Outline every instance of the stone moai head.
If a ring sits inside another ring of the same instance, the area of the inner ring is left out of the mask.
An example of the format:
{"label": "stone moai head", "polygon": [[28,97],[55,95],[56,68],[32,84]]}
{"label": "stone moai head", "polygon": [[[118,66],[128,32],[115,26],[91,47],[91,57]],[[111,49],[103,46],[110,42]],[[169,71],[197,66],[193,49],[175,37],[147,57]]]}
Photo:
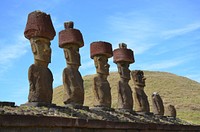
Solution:
{"label": "stone moai head", "polygon": [[90,55],[92,59],[94,59],[95,66],[96,68],[96,72],[100,74],[107,75],[109,75],[109,69],[110,65],[108,63],[108,58],[112,57],[113,54],[112,49],[112,45],[110,43],[101,41],[97,41],[99,42],[95,42],[91,43],[90,48]]}
{"label": "stone moai head", "polygon": [[166,108],[165,116],[166,114],[166,116],[176,118],[176,110],[174,106],[172,105],[168,105]]}
{"label": "stone moai head", "polygon": [[59,47],[64,49],[65,58],[66,58],[68,66],[69,65],[79,66],[81,65],[80,60],[79,48],[83,47],[84,45],[83,37],[80,31],[76,29],[73,28],[74,23],[70,21],[71,22],[66,22],[64,23],[65,29],[59,32]]}
{"label": "stone moai head", "polygon": [[145,82],[146,78],[144,76],[144,72],[140,70],[134,70],[136,71],[132,71],[131,74],[135,85],[140,87],[144,87],[145,86]]}
{"label": "stone moai head", "polygon": [[121,43],[120,45],[119,43],[119,48],[114,50],[113,53],[114,64],[115,63],[116,63],[118,67],[118,71],[120,75],[121,78],[125,79],[130,80],[130,75],[129,64],[136,62],[134,60],[134,55],[132,50],[131,49],[127,49],[127,45],[123,43]]}
{"label": "stone moai head", "polygon": [[54,37],[56,33],[51,20],[50,15],[47,15],[46,13],[39,11],[34,11],[28,15],[28,18],[26,26],[24,33],[25,37],[30,40],[32,51],[34,56],[35,64],[37,65],[41,65],[47,67],[48,65],[51,61],[51,54],[50,41],[53,40]]}
{"label": "stone moai head", "polygon": [[153,92],[152,97],[152,110],[155,116],[156,115],[163,116],[164,114],[164,108],[163,101],[158,92]]}

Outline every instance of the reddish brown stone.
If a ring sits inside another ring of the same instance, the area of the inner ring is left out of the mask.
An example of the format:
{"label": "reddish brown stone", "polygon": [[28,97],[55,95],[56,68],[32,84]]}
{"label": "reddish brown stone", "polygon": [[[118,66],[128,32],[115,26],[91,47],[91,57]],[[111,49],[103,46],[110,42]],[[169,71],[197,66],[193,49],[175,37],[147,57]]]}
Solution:
{"label": "reddish brown stone", "polygon": [[123,62],[126,61],[124,62],[134,63],[135,62],[133,52],[131,49],[127,49],[126,46],[125,47],[121,47],[117,49],[114,50],[113,53],[114,62],[116,63],[119,62]]}
{"label": "reddish brown stone", "polygon": [[83,47],[84,45],[83,37],[81,33],[78,29],[73,29],[73,22],[67,22],[63,25],[65,26],[65,30],[60,31],[59,34],[59,47],[62,48],[67,45],[70,44],[74,44],[80,46],[78,47]]}
{"label": "reddish brown stone", "polygon": [[93,60],[93,58],[94,56],[99,55],[104,55],[108,58],[112,57],[113,55],[112,49],[112,45],[110,43],[101,41],[99,41],[91,43],[90,48],[90,55]]}
{"label": "reddish brown stone", "polygon": [[50,15],[47,15],[46,13],[39,11],[35,11],[31,13],[28,16],[28,18],[26,26],[24,33],[25,37],[28,39],[35,37],[42,37],[47,38],[51,40],[53,40],[54,37],[56,33],[55,34],[55,30],[52,23]]}

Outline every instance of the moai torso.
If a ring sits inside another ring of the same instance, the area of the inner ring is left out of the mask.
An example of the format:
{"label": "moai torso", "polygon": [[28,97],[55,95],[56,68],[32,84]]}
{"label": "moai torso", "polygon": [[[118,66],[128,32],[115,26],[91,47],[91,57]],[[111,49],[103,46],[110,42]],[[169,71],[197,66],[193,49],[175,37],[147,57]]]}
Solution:
{"label": "moai torso", "polygon": [[100,76],[96,76],[94,79],[94,84],[93,91],[95,96],[95,100],[94,105],[96,106],[100,106],[111,107],[111,89],[108,81]]}
{"label": "moai torso", "polygon": [[148,98],[143,89],[142,91],[140,88],[134,88],[133,93],[134,106],[134,110],[137,112],[143,112],[148,113],[150,112]]}
{"label": "moai torso", "polygon": [[126,44],[122,43],[123,44],[119,44],[119,48],[114,50],[113,53],[113,57],[114,61],[117,65],[118,68],[118,72],[120,76],[120,81],[118,83],[118,107],[119,109],[123,109],[127,110],[132,111],[133,107],[133,102],[132,91],[129,85],[130,75],[129,64],[134,62],[134,60],[133,51],[131,49],[127,49],[127,48]]}
{"label": "moai torso", "polygon": [[132,110],[133,108],[133,102],[132,91],[128,83],[129,82],[125,82],[119,81],[118,84],[118,108],[128,109]]}
{"label": "moai torso", "polygon": [[137,70],[136,71],[132,71],[131,73],[134,83],[135,86],[133,90],[133,94],[134,106],[134,110],[137,112],[149,113],[150,111],[149,105],[148,98],[144,91],[145,81],[145,80],[144,76],[143,71]]}
{"label": "moai torso", "polygon": [[84,101],[84,93],[83,80],[79,71],[77,70],[76,70],[69,68],[65,68],[63,72],[63,77],[64,93],[63,100],[64,104],[70,104],[72,103],[79,104],[83,105]]}
{"label": "moai torso", "polygon": [[154,115],[156,115],[163,116],[164,114],[164,107],[163,102],[159,94],[155,92],[152,94],[152,106]]}
{"label": "moai torso", "polygon": [[36,64],[34,64],[30,66],[28,73],[28,77],[30,88],[28,99],[29,102],[42,102],[51,103],[52,99],[53,90],[52,87],[53,80],[53,76],[50,70],[47,68],[35,65]]}

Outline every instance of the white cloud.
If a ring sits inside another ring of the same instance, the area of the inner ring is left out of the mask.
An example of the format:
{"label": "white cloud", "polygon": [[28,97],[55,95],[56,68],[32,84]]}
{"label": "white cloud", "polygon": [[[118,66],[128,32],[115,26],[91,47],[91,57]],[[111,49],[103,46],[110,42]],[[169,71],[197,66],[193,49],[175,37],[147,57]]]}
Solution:
{"label": "white cloud", "polygon": [[185,63],[185,60],[181,59],[176,59],[172,60],[167,60],[156,62],[158,63],[154,62],[142,64],[138,66],[140,69],[151,70],[161,70],[169,68],[175,67],[184,63]]}
{"label": "white cloud", "polygon": [[90,69],[91,68],[95,68],[94,62],[95,61],[91,60],[87,62],[84,62],[80,68],[82,70]]}
{"label": "white cloud", "polygon": [[1,43],[0,56],[0,74],[1,74],[9,68],[12,64],[12,63],[14,60],[19,58],[25,54],[26,54],[27,50],[28,45],[29,46],[26,42],[26,41],[23,37],[19,37],[15,43],[13,42],[14,43],[9,45],[7,44],[11,42],[7,42]]}
{"label": "white cloud", "polygon": [[129,49],[130,48],[133,49],[135,52],[135,54],[141,54],[152,48],[153,46],[157,45],[158,38],[159,34],[159,28],[156,24],[156,23],[151,20],[150,18],[141,16],[138,14],[134,13],[131,13],[127,14],[119,14],[109,17],[108,22],[110,26],[110,30],[116,33],[114,37],[111,37],[111,39],[117,39],[113,41],[119,42],[123,42],[127,44]]}
{"label": "white cloud", "polygon": [[162,33],[163,37],[166,39],[167,39],[178,36],[186,34],[196,30],[200,29],[200,23],[195,23],[187,25],[185,27],[177,29],[167,30]]}
{"label": "white cloud", "polygon": [[186,77],[196,81],[200,83],[200,74],[196,73],[197,74],[191,74],[183,75]]}

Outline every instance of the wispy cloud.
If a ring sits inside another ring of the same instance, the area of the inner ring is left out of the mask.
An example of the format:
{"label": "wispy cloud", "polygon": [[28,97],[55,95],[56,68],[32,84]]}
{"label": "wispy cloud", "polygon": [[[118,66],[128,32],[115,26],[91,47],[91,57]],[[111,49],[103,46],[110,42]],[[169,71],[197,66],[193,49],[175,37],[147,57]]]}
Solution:
{"label": "wispy cloud", "polygon": [[185,77],[190,78],[200,83],[200,74],[196,73],[194,74],[188,74],[184,75]]}
{"label": "wispy cloud", "polygon": [[[157,37],[159,33],[158,30],[158,28],[152,20],[147,17],[140,16],[139,14],[135,13],[131,13],[127,14],[117,14],[113,16],[109,17],[108,22],[111,30],[115,32],[115,37],[110,38],[113,39],[117,39],[112,41],[124,42],[127,43],[128,47],[135,50],[135,54],[141,54],[150,49],[157,44],[155,40],[156,37],[158,40],[158,37]],[[113,45],[116,46],[118,45]]]}
{"label": "wispy cloud", "polygon": [[176,29],[168,30],[164,31],[162,34],[165,39],[167,39],[178,36],[186,34],[194,31],[200,29],[200,23],[195,23],[187,25],[185,27]]}
{"label": "wispy cloud", "polygon": [[9,68],[12,64],[12,63],[14,60],[19,58],[25,54],[26,54],[27,50],[27,47],[30,45],[27,45],[26,41],[23,37],[19,37],[14,44],[10,44],[10,45],[7,44],[11,42],[7,42],[1,43],[0,56],[0,75]]}
{"label": "wispy cloud", "polygon": [[156,62],[147,63],[136,66],[141,69],[150,70],[166,70],[166,69],[178,66],[186,62],[184,61],[186,60],[180,59],[182,60],[178,59],[173,59],[175,60],[167,60]]}

